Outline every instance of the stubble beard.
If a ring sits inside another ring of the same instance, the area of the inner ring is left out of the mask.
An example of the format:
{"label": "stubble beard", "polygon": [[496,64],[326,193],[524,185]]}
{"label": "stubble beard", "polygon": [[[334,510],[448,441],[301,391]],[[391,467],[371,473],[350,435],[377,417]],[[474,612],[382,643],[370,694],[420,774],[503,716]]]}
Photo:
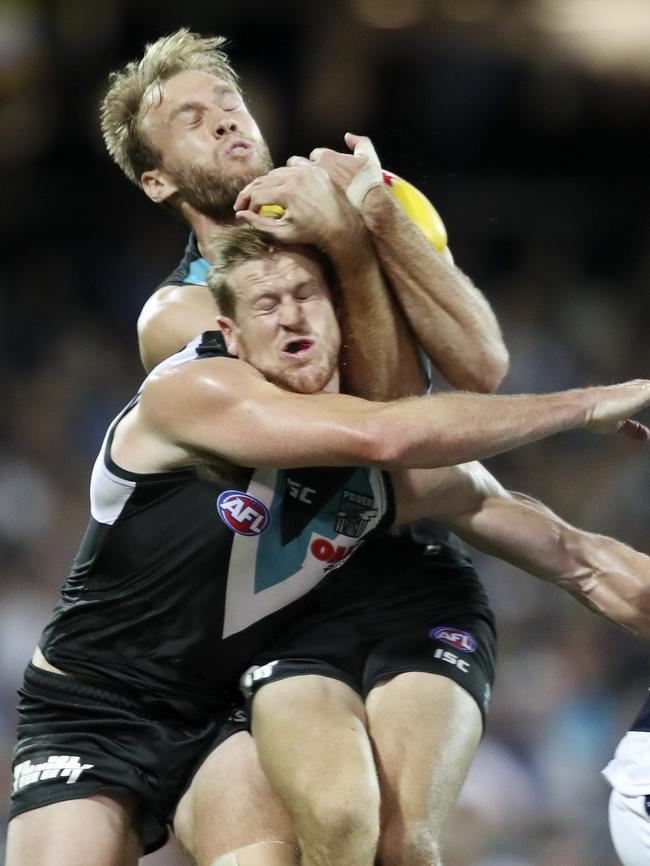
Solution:
{"label": "stubble beard", "polygon": [[310,394],[321,392],[330,382],[336,371],[338,363],[338,348],[333,346],[328,349],[326,357],[315,367],[308,366],[296,369],[281,369],[277,371],[261,371],[267,380],[284,389],[295,393]]}
{"label": "stubble beard", "polygon": [[223,172],[217,165],[212,170],[197,166],[177,167],[170,172],[178,189],[177,195],[199,213],[217,221],[230,220],[234,217],[233,206],[240,191],[249,183],[256,178],[266,174],[274,167],[266,142],[260,142],[257,146],[256,158],[253,162],[243,165],[239,171]]}

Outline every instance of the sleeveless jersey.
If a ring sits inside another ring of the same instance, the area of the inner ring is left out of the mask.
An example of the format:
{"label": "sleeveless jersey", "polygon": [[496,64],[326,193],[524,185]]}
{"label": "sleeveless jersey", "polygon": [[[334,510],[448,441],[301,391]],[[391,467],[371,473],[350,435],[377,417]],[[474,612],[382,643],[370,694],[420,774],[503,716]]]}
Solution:
{"label": "sleeveless jersey", "polygon": [[[344,562],[368,536],[390,524],[395,514],[389,477],[375,468],[235,469],[220,478],[200,478],[192,468],[149,474],[132,473],[116,465],[109,454],[116,425],[138,403],[140,391],[110,426],[92,472],[90,522],[52,617],[39,645],[48,662],[82,679],[97,680],[134,693],[158,712],[173,711],[193,718],[234,695],[237,680],[255,653],[309,604],[307,595],[332,568]],[[203,358],[228,357],[220,332],[207,332],[158,367],[157,371]]]}
{"label": "sleeveless jersey", "polygon": [[605,768],[603,774],[613,788],[626,796],[650,795],[650,691],[645,702],[627,734],[622,738],[617,747],[613,758]]}
{"label": "sleeveless jersey", "polygon": [[157,288],[173,285],[177,286],[187,284],[207,286],[207,274],[210,268],[210,263],[200,255],[195,234],[191,232],[182,258],[178,265],[171,274],[159,284]]}

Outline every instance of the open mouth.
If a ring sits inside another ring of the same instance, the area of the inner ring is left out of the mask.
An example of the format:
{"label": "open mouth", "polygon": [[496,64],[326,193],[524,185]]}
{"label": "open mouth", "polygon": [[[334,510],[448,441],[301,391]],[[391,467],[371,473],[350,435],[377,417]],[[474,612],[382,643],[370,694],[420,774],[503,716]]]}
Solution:
{"label": "open mouth", "polygon": [[251,144],[243,140],[237,140],[230,145],[226,152],[226,156],[231,157],[243,156],[249,153],[252,148]]}
{"label": "open mouth", "polygon": [[297,355],[310,349],[313,344],[311,340],[304,339],[289,341],[284,347],[283,351],[292,355]]}

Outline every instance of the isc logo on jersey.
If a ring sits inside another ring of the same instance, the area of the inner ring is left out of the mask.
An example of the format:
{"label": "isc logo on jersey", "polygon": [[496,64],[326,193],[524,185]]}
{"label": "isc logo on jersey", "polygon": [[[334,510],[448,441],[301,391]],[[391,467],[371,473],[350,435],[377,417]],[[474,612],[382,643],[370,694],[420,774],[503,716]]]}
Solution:
{"label": "isc logo on jersey", "polygon": [[469,653],[475,651],[477,646],[476,640],[469,632],[451,627],[447,627],[443,626],[432,629],[429,633],[430,638],[444,642],[461,652]]}
{"label": "isc logo on jersey", "polygon": [[266,506],[255,498],[244,492],[232,490],[222,492],[217,501],[217,508],[222,521],[231,529],[238,534],[246,536],[258,536],[267,529],[270,523],[270,515]]}

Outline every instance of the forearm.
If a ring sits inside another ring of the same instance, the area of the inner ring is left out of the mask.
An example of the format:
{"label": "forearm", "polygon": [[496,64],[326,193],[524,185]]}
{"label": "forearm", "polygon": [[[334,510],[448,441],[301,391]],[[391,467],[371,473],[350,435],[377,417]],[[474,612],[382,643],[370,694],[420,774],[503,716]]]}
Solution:
{"label": "forearm", "polygon": [[584,426],[605,433],[627,431],[630,424],[635,438],[650,439],[650,431],[635,422],[620,421],[650,404],[650,381],[642,380],[619,385],[530,396],[498,396],[455,393],[417,397],[383,404],[336,393],[303,394],[290,392],[265,380],[261,374],[244,362],[226,358],[210,358],[162,371],[148,379],[139,406],[158,437],[175,443],[177,453],[212,455],[239,465],[277,467],[374,465],[387,468],[451,466],[481,459],[564,430]]}
{"label": "forearm", "polygon": [[489,391],[498,386],[507,371],[508,356],[496,317],[485,297],[462,272],[435,250],[383,187],[371,189],[364,199],[361,214],[371,234],[382,266],[392,285],[399,303],[419,342],[433,362],[452,385],[466,390]]}
{"label": "forearm", "polygon": [[401,401],[378,407],[374,417],[378,427],[376,438],[383,443],[383,464],[388,468],[432,468],[460,464],[483,459],[511,449],[584,424],[589,410],[588,391],[576,390],[545,395],[500,396],[459,393],[437,394],[432,397]]}
{"label": "forearm", "polygon": [[382,275],[366,230],[353,249],[344,238],[330,254],[338,273],[341,285],[341,300],[339,317],[342,333],[342,349],[340,359],[340,369],[344,391],[366,399],[387,401],[422,393],[426,387],[416,340]]}
{"label": "forearm", "polygon": [[521,494],[505,492],[499,496],[487,498],[476,513],[450,524],[471,544],[563,589],[592,611],[613,621],[635,633],[650,639],[650,558],[614,539],[582,531],[572,526],[537,501]]}

